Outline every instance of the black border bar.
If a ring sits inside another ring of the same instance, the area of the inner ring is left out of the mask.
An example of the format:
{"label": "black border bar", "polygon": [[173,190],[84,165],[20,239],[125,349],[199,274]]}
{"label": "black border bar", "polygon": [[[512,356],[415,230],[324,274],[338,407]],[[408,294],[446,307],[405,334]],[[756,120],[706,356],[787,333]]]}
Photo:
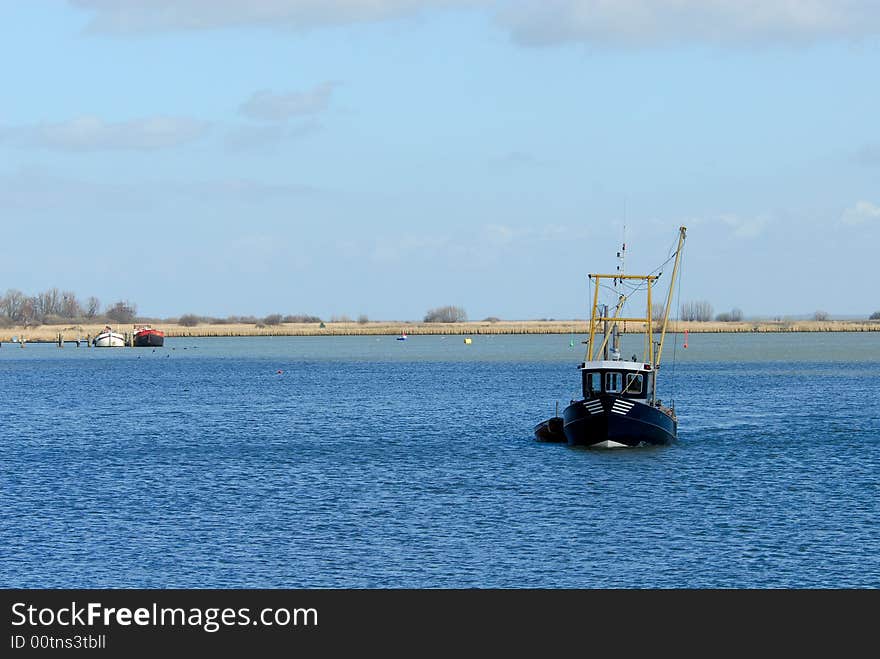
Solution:
{"label": "black border bar", "polygon": [[[6,632],[3,655],[12,657],[39,649],[63,654],[78,642],[81,651],[115,656],[119,653],[211,651],[277,653],[391,650],[415,656],[438,650],[468,654],[476,648],[570,654],[573,647],[585,650],[608,646],[617,653],[625,651],[698,650],[779,648],[784,650],[800,644],[815,651],[821,642],[832,643],[836,654],[873,637],[879,591],[639,590],[83,590],[1,590]],[[91,625],[21,624],[23,615],[41,615],[48,622],[63,608],[62,621],[68,622],[73,608],[84,621],[90,602],[99,617],[111,609],[108,626],[97,616]],[[145,622],[147,613],[158,609],[184,609],[194,623],[181,624],[180,615],[164,626],[121,624],[114,616],[123,608],[122,621],[131,621],[131,612]],[[205,622],[219,619],[221,610],[234,610],[233,623],[208,632]],[[251,619],[269,609],[266,626]],[[291,624],[290,611],[297,612],[299,624]],[[237,614],[247,609],[248,624]],[[285,612],[273,622],[273,615],[282,608]]]}

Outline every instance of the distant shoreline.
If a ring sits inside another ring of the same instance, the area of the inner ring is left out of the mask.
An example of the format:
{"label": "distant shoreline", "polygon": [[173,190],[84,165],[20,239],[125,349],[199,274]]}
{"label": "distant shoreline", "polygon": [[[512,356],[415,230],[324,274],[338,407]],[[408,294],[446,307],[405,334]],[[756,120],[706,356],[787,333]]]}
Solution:
{"label": "distant shoreline", "polygon": [[[157,323],[153,327],[163,330],[167,338],[182,337],[310,336],[357,336],[362,335],[397,336],[404,332],[411,335],[588,334],[588,324],[586,320],[554,321],[479,321],[452,323],[358,322],[325,323],[323,327],[316,323],[290,323],[261,327],[251,324],[201,324],[194,327]],[[842,320],[822,321],[669,322],[667,332],[713,333],[852,332],[869,332],[880,331],[880,321]],[[76,325],[49,325],[0,328],[0,343],[10,343],[15,336],[32,343],[55,342],[60,332],[64,341],[73,341],[96,336],[104,327],[104,323]],[[626,323],[625,333],[643,332],[643,323]],[[132,324],[116,324],[113,329],[122,332],[132,331]]]}

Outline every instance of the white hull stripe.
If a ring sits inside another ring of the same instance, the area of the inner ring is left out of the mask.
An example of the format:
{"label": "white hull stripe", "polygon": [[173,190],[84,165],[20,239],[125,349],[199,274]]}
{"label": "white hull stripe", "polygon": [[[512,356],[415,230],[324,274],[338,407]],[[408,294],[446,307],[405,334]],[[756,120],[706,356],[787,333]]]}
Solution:
{"label": "white hull stripe", "polygon": [[602,413],[603,409],[601,403],[594,402],[592,403],[588,403],[584,405],[585,409],[591,414],[598,414]]}
{"label": "white hull stripe", "polygon": [[615,401],[612,407],[611,411],[618,414],[625,415],[632,409],[633,405],[632,403],[626,403],[622,401]]}

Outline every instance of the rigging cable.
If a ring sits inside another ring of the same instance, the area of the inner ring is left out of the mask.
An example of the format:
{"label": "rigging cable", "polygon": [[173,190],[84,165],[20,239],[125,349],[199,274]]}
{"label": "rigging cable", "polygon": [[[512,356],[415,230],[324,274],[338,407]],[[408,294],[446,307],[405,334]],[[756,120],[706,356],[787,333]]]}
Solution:
{"label": "rigging cable", "polygon": [[[629,284],[627,280],[617,280],[614,287],[607,284],[600,284],[600,288],[608,291],[614,294],[616,302],[620,294],[616,287],[618,285],[625,289],[630,289],[624,294],[629,297],[646,287],[646,283],[643,281],[637,284]],[[675,258],[677,238],[670,246],[667,252],[667,258],[658,266],[648,273],[650,275],[660,272],[660,275],[667,264]]]}
{"label": "rigging cable", "polygon": [[[614,278],[614,287],[607,284],[599,283],[600,288],[613,294],[615,308],[620,302],[621,292],[617,289],[618,282],[624,291],[622,294],[625,302],[643,289],[647,288],[647,282],[643,280],[636,284],[629,284],[627,280]],[[662,276],[662,272],[666,265],[675,258],[677,251],[676,247],[677,243],[677,238],[671,244],[667,251],[667,257],[665,261],[649,272],[649,276],[659,273],[658,278]],[[679,288],[678,292],[679,298],[678,302],[680,303],[680,287],[681,277],[679,273]],[[647,313],[652,314],[654,310],[649,310]],[[624,251],[625,249],[625,233],[624,235]],[[618,251],[618,259],[622,253]],[[620,266],[616,269],[620,272]],[[675,285],[672,281],[670,285]],[[673,363],[673,373],[674,371],[674,361]]]}
{"label": "rigging cable", "polygon": [[[673,410],[676,393],[676,374],[677,352],[678,332],[674,332],[673,357],[671,381],[672,404]],[[678,313],[677,326],[681,321],[680,303],[681,283],[683,276],[684,255],[683,252],[684,244],[682,244],[682,253],[679,265],[677,298],[676,302]]]}

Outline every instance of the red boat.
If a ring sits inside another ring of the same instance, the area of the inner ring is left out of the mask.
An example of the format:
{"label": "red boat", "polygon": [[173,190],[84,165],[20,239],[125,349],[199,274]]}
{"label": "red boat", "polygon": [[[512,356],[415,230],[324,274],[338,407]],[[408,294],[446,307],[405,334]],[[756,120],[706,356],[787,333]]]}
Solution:
{"label": "red boat", "polygon": [[134,328],[134,336],[133,345],[136,347],[162,347],[164,344],[164,333],[160,330],[155,329],[148,325],[136,325]]}

